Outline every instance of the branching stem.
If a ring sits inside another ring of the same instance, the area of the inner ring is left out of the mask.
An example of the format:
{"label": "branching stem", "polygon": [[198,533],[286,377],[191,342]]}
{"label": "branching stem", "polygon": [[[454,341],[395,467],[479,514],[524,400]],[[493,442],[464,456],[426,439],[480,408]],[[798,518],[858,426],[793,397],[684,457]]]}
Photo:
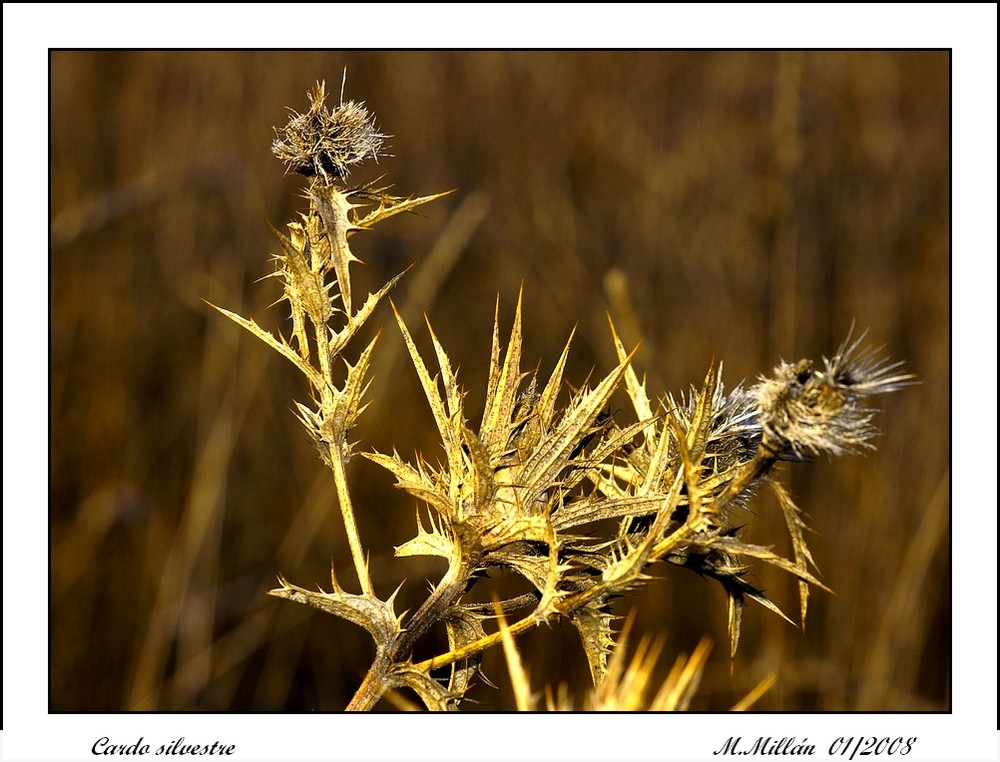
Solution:
{"label": "branching stem", "polygon": [[378,649],[376,657],[363,682],[347,707],[347,711],[366,711],[372,708],[385,693],[397,685],[392,678],[393,666],[408,658],[416,642],[432,626],[443,619],[444,614],[459,598],[465,590],[472,567],[466,562],[459,562],[458,566],[451,565],[445,576],[413,616],[407,626],[387,647]]}

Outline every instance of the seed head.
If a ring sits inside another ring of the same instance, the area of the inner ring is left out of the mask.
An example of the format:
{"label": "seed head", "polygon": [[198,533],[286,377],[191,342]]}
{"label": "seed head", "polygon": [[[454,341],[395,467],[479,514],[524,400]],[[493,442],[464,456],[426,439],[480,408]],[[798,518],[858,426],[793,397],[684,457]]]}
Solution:
{"label": "seed head", "polygon": [[892,362],[879,355],[879,350],[860,349],[864,334],[852,342],[850,334],[832,359],[823,358],[823,368],[806,359],[793,364],[782,362],[776,367],[772,378],[763,378],[750,392],[757,399],[764,440],[776,453],[800,457],[807,453],[826,453],[837,455],[874,448],[870,441],[879,433],[871,421],[877,411],[865,405],[866,397],[891,392],[913,383],[912,375],[899,373],[903,362]]}
{"label": "seed head", "polygon": [[282,128],[275,128],[276,138],[272,145],[272,152],[286,164],[287,171],[300,173],[306,176],[322,176],[328,185],[333,180],[346,179],[351,167],[364,161],[369,156],[377,161],[378,154],[387,135],[377,132],[374,115],[369,114],[363,103],[342,102],[331,111],[325,106],[325,82],[319,82],[309,94],[310,108],[301,114],[289,109],[291,116],[287,125]]}

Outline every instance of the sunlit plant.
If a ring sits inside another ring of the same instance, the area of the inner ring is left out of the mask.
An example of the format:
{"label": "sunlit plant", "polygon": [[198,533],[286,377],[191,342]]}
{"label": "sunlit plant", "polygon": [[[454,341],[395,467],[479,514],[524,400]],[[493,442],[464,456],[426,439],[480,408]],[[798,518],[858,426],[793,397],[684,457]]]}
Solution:
{"label": "sunlit plant", "polygon": [[[831,358],[782,363],[752,386],[724,389],[721,365],[709,368],[702,383],[684,394],[651,396],[633,365],[635,354],[609,329],[619,363],[603,376],[573,387],[563,379],[573,335],[547,372],[522,370],[522,308],[519,296],[512,326],[503,340],[497,304],[482,419],[473,422],[466,413],[466,395],[449,355],[427,322],[434,355],[431,363],[418,351],[409,325],[392,309],[435,423],[442,450],[431,457],[359,451],[353,431],[364,408],[379,401],[365,399],[377,337],[361,349],[355,338],[400,276],[359,300],[350,286],[354,235],[442,196],[399,197],[377,184],[348,185],[350,169],[382,152],[384,137],[363,104],[342,101],[329,110],[323,83],[309,93],[310,107],[278,130],[272,149],[289,170],[306,176],[309,210],[278,232],[274,272],[290,317],[289,335],[273,334],[250,319],[219,309],[292,363],[308,381],[309,401],[295,404],[299,418],[333,477],[358,588],[351,593],[333,573],[329,591],[305,589],[284,580],[270,594],[325,611],[366,629],[375,642],[375,657],[347,709],[366,710],[399,688],[410,688],[429,710],[458,709],[479,676],[483,651],[503,643],[519,708],[685,709],[707,654],[705,645],[679,663],[661,687],[649,684],[657,651],[643,640],[631,662],[626,662],[611,602],[634,593],[660,563],[687,568],[719,582],[727,594],[731,657],[737,654],[744,604],[750,600],[785,616],[746,576],[752,559],[774,565],[799,579],[801,622],[806,618],[810,586],[821,587],[805,538],[805,522],[774,467],[780,461],[802,461],[815,454],[839,455],[870,448],[876,432],[867,399],[911,383],[901,366],[862,346],[864,337],[848,337]],[[368,507],[353,504],[346,474],[349,461],[358,454],[376,463],[421,504],[414,537],[395,549],[395,555],[444,558],[448,568],[419,607],[407,614],[396,612],[395,595],[376,592],[355,515]],[[575,626],[590,669],[593,695],[574,704],[570,697],[537,699],[515,648],[518,634],[559,620]],[[791,559],[740,538],[748,501],[765,488],[776,494],[792,545]],[[531,592],[487,604],[472,600],[477,583],[489,573],[518,575]],[[447,631],[448,650],[415,662],[414,646],[437,626]],[[628,416],[609,413],[611,396],[622,389],[632,405]]]}

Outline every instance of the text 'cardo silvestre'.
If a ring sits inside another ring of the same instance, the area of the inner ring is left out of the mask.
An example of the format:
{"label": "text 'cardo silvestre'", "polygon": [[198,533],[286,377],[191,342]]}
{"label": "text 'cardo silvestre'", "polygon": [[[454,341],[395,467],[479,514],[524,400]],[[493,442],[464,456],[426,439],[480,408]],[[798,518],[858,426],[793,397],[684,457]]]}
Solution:
{"label": "text 'cardo silvestre'", "polygon": [[183,736],[154,748],[141,737],[135,742],[127,744],[115,744],[106,736],[99,739],[93,744],[91,752],[94,755],[108,755],[139,756],[149,754],[167,756],[186,756],[190,755],[229,756],[233,754],[236,748],[234,744],[225,744],[215,740],[210,744],[205,743],[195,744],[187,742]]}

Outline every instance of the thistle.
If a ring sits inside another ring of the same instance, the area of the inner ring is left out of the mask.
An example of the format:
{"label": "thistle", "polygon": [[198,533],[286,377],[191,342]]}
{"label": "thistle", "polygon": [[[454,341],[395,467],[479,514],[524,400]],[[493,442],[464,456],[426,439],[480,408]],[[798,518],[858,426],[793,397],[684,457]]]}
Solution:
{"label": "thistle", "polygon": [[376,157],[382,138],[364,109],[350,101],[330,111],[325,107],[325,84],[319,82],[309,96],[312,107],[304,114],[294,114],[273,145],[273,152],[290,167],[310,177],[305,194],[310,203],[309,211],[287,226],[287,234],[274,229],[280,252],[274,255],[274,276],[283,286],[281,301],[289,307],[292,336],[273,335],[248,318],[217,308],[289,360],[309,380],[310,403],[296,403],[298,415],[327,467],[332,471],[356,574],[363,593],[371,595],[372,587],[347,485],[345,467],[354,450],[348,436],[363,409],[362,400],[369,382],[367,375],[378,336],[351,363],[343,352],[399,277],[393,278],[354,310],[349,265],[359,261],[352,253],[349,238],[394,215],[411,210],[438,197],[400,198],[369,184],[345,189],[336,184],[347,176],[349,167],[369,156]]}
{"label": "thistle", "polygon": [[817,368],[810,360],[801,360],[793,365],[783,362],[774,369],[772,379],[762,378],[752,393],[760,408],[763,434],[769,446],[777,452],[800,456],[807,452],[815,454],[823,452],[834,455],[856,452],[860,449],[874,449],[871,440],[879,433],[871,422],[875,413],[862,404],[867,397],[896,390],[912,383],[910,375],[899,373],[902,362],[889,362],[874,351],[862,349],[864,335],[853,341],[850,332],[833,359],[823,359],[823,369]]}
{"label": "thistle", "polygon": [[331,111],[326,106],[325,83],[318,83],[314,91],[309,94],[310,108],[303,114],[291,111],[292,116],[286,126],[275,130],[276,136],[272,146],[273,153],[286,164],[287,171],[297,172],[306,176],[321,176],[326,184],[347,179],[351,166],[362,163],[370,156],[376,162],[386,136],[377,131],[374,118],[362,104],[351,101],[341,103]]}
{"label": "thistle", "polygon": [[[402,198],[374,185],[342,187],[352,167],[379,154],[384,138],[365,108],[352,102],[327,110],[324,85],[317,84],[305,114],[294,113],[274,142],[274,153],[292,170],[308,177],[309,210],[277,236],[274,277],[281,282],[291,324],[289,338],[266,331],[253,320],[220,309],[291,362],[308,379],[309,401],[296,404],[297,414],[334,479],[359,591],[349,592],[332,572],[330,591],[304,589],[284,580],[270,594],[326,611],[365,629],[375,641],[376,657],[347,709],[364,711],[398,688],[410,687],[429,710],[456,710],[479,679],[484,650],[503,644],[521,708],[537,706],[515,648],[517,635],[541,625],[567,621],[578,631],[594,688],[589,706],[615,708],[686,708],[708,652],[703,645],[648,702],[649,675],[658,652],[643,641],[630,665],[625,662],[612,601],[635,593],[661,561],[719,581],[728,596],[730,657],[736,657],[745,602],[751,600],[785,616],[747,577],[752,559],[774,565],[799,579],[801,621],[805,620],[810,585],[823,589],[807,546],[801,514],[780,480],[776,463],[822,452],[838,455],[870,447],[875,431],[867,398],[907,386],[911,377],[849,336],[832,360],[782,363],[752,388],[725,391],[721,365],[710,367],[701,385],[681,395],[651,398],[633,366],[636,350],[627,349],[610,326],[618,365],[585,386],[571,387],[563,380],[573,334],[548,372],[522,370],[522,302],[519,296],[507,341],[502,341],[497,301],[482,419],[471,422],[457,371],[428,320],[433,363],[420,354],[410,329],[397,311],[394,317],[434,420],[442,451],[434,458],[375,452],[360,453],[393,476],[397,487],[419,501],[414,537],[397,548],[396,555],[444,558],[448,569],[410,616],[395,613],[396,592],[382,598],[374,591],[346,477],[346,467],[358,447],[350,436],[363,410],[376,338],[358,352],[355,336],[400,276],[392,279],[355,309],[350,280],[353,234],[444,195]],[[761,489],[771,489],[778,497],[793,550],[791,559],[740,539],[743,509]],[[486,604],[471,601],[471,593],[489,573],[522,577],[531,592]],[[414,646],[436,627],[447,633],[448,650],[415,663]],[[633,408],[628,418],[608,413],[611,396],[623,388]]]}

